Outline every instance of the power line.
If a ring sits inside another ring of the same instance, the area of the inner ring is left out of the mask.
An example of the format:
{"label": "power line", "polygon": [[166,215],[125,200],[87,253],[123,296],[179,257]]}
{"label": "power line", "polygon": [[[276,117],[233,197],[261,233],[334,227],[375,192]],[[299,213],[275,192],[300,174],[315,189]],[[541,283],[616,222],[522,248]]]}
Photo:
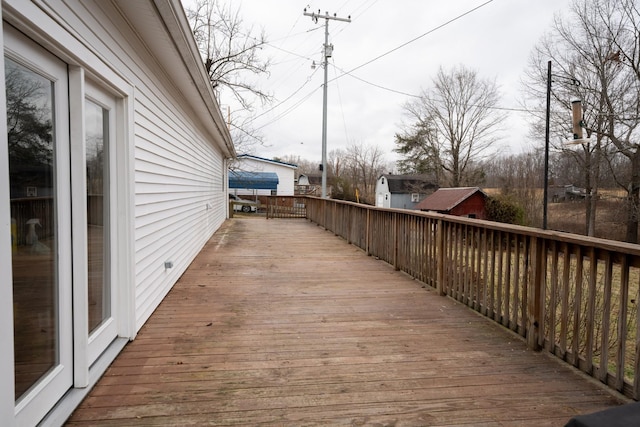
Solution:
{"label": "power line", "polygon": [[[290,107],[275,117],[275,118],[259,127],[255,130],[259,130],[274,123],[290,113],[307,100],[318,90],[322,87],[318,86]],[[273,109],[266,111],[268,112],[273,110]],[[262,115],[266,114],[266,112],[261,114]]]}
{"label": "power line", "polygon": [[[476,11],[490,3],[491,3],[495,0],[489,0],[484,3],[463,13],[436,27],[404,43],[372,59],[344,73],[349,74],[374,62],[406,46],[438,30],[443,28],[456,21]],[[336,79],[341,78],[345,74],[335,77],[332,81]]]}
{"label": "power line", "polygon": [[[349,136],[347,128],[347,124],[344,112],[344,107],[342,101],[341,93],[338,82],[336,80],[336,86],[338,94],[338,98],[340,105],[341,112],[342,116],[345,135],[346,140],[348,143],[349,139]],[[332,64],[335,72],[337,68],[338,69],[335,65],[333,58],[332,59]]]}

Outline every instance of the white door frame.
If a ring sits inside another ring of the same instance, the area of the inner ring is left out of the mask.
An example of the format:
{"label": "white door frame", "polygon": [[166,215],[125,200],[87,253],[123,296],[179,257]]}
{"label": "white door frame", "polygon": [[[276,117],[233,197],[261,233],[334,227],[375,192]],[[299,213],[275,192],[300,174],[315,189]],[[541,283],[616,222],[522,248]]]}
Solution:
{"label": "white door frame", "polygon": [[[116,125],[123,119],[118,116],[115,96],[87,79],[84,71],[81,67],[71,66],[69,70],[70,92],[70,116],[78,118],[71,126],[71,166],[73,210],[72,220],[73,234],[73,267],[74,281],[73,290],[74,312],[74,387],[86,387],[89,383],[89,368],[118,335],[119,302],[116,278],[116,271],[112,266],[119,255],[115,249],[117,245],[117,234],[114,232],[117,208],[116,175],[115,171],[117,138]],[[109,117],[108,148],[108,171],[106,176],[109,181],[108,190],[109,211],[105,218],[109,222],[105,225],[109,233],[107,250],[109,262],[107,266],[111,292],[108,296],[111,308],[111,316],[91,334],[88,328],[88,251],[86,179],[86,159],[85,100],[90,100],[108,111]]]}

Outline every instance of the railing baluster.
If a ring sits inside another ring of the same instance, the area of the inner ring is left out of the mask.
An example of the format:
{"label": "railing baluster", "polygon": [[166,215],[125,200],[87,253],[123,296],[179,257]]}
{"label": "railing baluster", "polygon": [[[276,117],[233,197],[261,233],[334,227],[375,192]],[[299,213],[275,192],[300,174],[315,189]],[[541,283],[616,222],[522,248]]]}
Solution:
{"label": "railing baluster", "polygon": [[503,299],[503,258],[504,254],[503,245],[503,240],[506,236],[500,231],[498,231],[497,254],[498,258],[497,275],[497,293],[496,298],[497,298],[495,307],[494,318],[495,322],[501,323],[504,312],[502,307]]}
{"label": "railing baluster", "polygon": [[595,326],[596,295],[597,273],[598,267],[597,253],[595,248],[591,248],[589,255],[590,261],[589,283],[588,292],[588,300],[586,326],[586,363],[585,371],[589,374],[593,376],[593,365]]}
{"label": "railing baluster", "polygon": [[521,314],[519,300],[520,302],[520,293],[521,285],[522,281],[520,276],[521,254],[521,250],[522,240],[521,236],[516,234],[515,237],[515,259],[514,280],[513,313],[513,322],[509,327],[517,332],[523,334],[520,330],[520,321],[521,317],[519,316],[520,312]]}
{"label": "railing baluster", "polygon": [[542,259],[545,254],[544,241],[539,237],[534,237],[531,241],[533,258],[530,283],[532,288],[529,292],[527,298],[528,302],[527,339],[528,346],[533,350],[540,350],[540,339],[539,337],[541,329],[542,317],[541,313],[542,309],[541,299],[542,295],[542,288],[544,287],[543,268]]}
{"label": "railing baluster", "polygon": [[[633,367],[633,385],[632,398],[636,400],[640,400],[640,310],[636,308],[635,325],[635,332],[636,336],[635,343],[635,357]],[[636,304],[640,304],[640,274],[638,280],[638,285],[636,295]]]}
{"label": "railing baluster", "polygon": [[574,320],[574,324],[572,342],[572,350],[574,359],[573,362],[574,366],[580,368],[580,335],[581,331],[580,328],[582,317],[582,292],[583,282],[584,260],[585,257],[582,251],[582,247],[578,246],[576,249],[576,261],[575,284]]}
{"label": "railing baluster", "polygon": [[446,261],[446,257],[444,251],[444,238],[443,221],[438,218],[436,226],[436,237],[437,273],[437,282],[436,282],[438,294],[441,296],[445,296],[445,289],[444,282]]}
{"label": "railing baluster", "polygon": [[623,254],[621,261],[621,271],[619,295],[620,303],[620,308],[618,316],[618,336],[617,349],[616,376],[615,387],[618,391],[622,392],[624,388],[624,384],[626,345],[628,336],[627,323],[629,296],[629,265],[627,256]]}
{"label": "railing baluster", "polygon": [[512,252],[512,234],[507,232],[505,237],[506,241],[506,248],[505,246],[506,254],[505,289],[504,314],[502,321],[503,326],[509,327],[511,315],[511,271],[513,263]]}
{"label": "railing baluster", "polygon": [[496,265],[496,235],[498,232],[494,230],[491,231],[490,246],[490,267],[489,271],[490,281],[490,285],[486,308],[485,315],[491,318],[495,318],[495,299]]}
{"label": "railing baluster", "polygon": [[605,266],[604,290],[603,307],[602,311],[601,348],[601,354],[598,378],[602,382],[607,383],[609,354],[609,336],[610,326],[611,304],[611,289],[613,269],[612,261],[610,252],[606,250],[604,258]]}
{"label": "railing baluster", "polygon": [[567,345],[568,323],[570,317],[569,306],[569,300],[570,286],[569,282],[571,262],[571,257],[569,245],[565,243],[563,243],[561,248],[563,256],[563,262],[562,283],[561,287],[562,291],[561,321],[559,344],[562,354],[562,358],[566,360],[568,349]]}
{"label": "railing baluster", "polygon": [[549,315],[549,322],[547,326],[549,338],[548,350],[556,355],[556,322],[557,306],[558,282],[558,250],[556,241],[551,241],[551,275],[550,286],[549,307],[548,311]]}

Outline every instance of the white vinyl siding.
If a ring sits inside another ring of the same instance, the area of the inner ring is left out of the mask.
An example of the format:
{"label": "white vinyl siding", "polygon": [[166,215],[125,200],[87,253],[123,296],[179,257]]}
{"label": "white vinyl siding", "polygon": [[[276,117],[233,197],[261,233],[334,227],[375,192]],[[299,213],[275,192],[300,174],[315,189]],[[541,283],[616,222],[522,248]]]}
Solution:
{"label": "white vinyl siding", "polygon": [[[170,110],[160,110],[151,100],[138,94],[136,98],[135,161],[136,202],[135,206],[136,290],[136,322],[138,329],[158,305],[211,235],[220,225],[224,219],[225,212],[220,206],[224,201],[222,178],[223,174],[222,159],[203,138],[192,134],[188,127],[179,122],[179,114]],[[164,261],[172,261],[174,266],[171,270],[164,270]],[[217,210],[210,209],[206,206],[218,206]]]}
{"label": "white vinyl siding", "polygon": [[[295,183],[295,166],[280,165],[278,163],[245,157],[240,157],[238,168],[243,171],[258,172],[273,172],[277,174],[279,182],[277,188],[277,195],[289,196],[294,195]],[[258,190],[256,194],[265,195],[271,195],[271,190]],[[242,194],[242,192],[238,192],[238,194]]]}

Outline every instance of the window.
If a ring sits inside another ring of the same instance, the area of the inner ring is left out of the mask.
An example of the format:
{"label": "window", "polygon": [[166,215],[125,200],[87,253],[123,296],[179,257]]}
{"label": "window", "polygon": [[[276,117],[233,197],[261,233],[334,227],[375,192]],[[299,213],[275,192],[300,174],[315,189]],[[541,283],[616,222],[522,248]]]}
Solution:
{"label": "window", "polygon": [[411,202],[416,203],[420,201],[420,197],[419,193],[412,193],[411,196]]}

